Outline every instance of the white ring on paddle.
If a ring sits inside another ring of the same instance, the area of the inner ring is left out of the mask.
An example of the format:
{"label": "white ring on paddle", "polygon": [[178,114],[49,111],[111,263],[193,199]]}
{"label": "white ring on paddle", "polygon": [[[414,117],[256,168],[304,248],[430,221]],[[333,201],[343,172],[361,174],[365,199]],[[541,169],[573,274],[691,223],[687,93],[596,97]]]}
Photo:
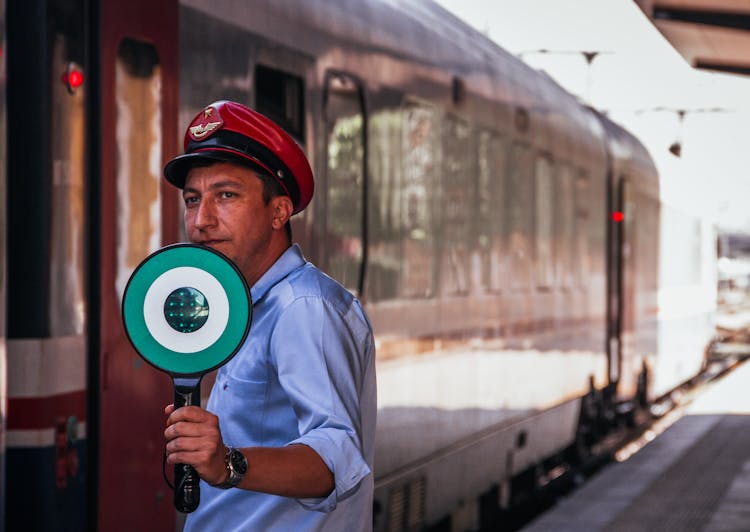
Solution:
{"label": "white ring on paddle", "polygon": [[[187,266],[173,268],[165,272],[155,279],[147,291],[144,299],[143,312],[145,324],[155,341],[165,348],[175,352],[188,354],[201,351],[209,347],[217,341],[225,331],[229,320],[229,304],[227,295],[222,285],[213,275],[202,269]],[[206,298],[209,308],[208,318],[202,327],[193,332],[183,333],[172,328],[166,320],[164,313],[164,305],[169,295],[174,291],[184,287],[191,287],[201,292]]]}

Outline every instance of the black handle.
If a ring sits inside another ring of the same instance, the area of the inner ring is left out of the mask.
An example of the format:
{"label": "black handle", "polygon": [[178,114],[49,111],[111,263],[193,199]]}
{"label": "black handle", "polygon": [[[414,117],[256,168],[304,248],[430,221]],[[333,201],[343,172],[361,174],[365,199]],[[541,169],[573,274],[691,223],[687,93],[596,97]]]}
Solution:
{"label": "black handle", "polygon": [[[192,466],[184,464],[175,464],[174,469],[174,506],[179,512],[186,513],[192,512],[199,506],[200,496],[199,475]],[[186,385],[179,383],[175,380],[175,385],[174,408],[193,405],[200,406],[200,381]]]}

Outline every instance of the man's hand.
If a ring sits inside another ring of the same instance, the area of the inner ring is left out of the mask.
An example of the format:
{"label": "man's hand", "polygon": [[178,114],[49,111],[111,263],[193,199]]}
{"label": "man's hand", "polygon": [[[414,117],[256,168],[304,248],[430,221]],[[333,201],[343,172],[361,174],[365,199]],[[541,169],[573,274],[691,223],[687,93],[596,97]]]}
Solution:
{"label": "man's hand", "polygon": [[166,441],[167,462],[171,464],[187,464],[195,468],[201,478],[210,484],[218,484],[226,480],[227,474],[225,459],[226,451],[220,430],[218,418],[209,412],[197,406],[185,406],[175,410],[174,405],[170,404],[164,409],[168,417],[164,434]]}
{"label": "man's hand", "polygon": [[[245,489],[289,497],[300,498],[324,497],[330,494],[335,486],[333,474],[315,450],[305,444],[295,444],[282,447],[251,447],[239,449],[248,459],[251,474],[246,475],[238,487]],[[218,417],[197,406],[186,406],[175,410],[173,404],[164,408],[168,418],[164,434],[166,439],[167,462],[171,464],[181,463],[193,466],[203,480],[214,486],[227,480],[226,450],[220,430]]]}

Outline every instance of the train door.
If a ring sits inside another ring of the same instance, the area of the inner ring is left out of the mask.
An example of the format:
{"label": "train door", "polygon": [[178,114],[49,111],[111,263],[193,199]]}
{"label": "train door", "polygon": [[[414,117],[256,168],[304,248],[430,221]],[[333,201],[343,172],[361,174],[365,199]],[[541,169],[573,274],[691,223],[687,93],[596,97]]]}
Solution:
{"label": "train door", "polygon": [[[643,294],[644,287],[640,286],[641,274],[638,269],[644,266],[656,276],[659,268],[655,263],[653,268],[642,262],[638,254],[639,232],[650,226],[639,218],[645,211],[636,211],[636,204],[644,203],[641,197],[636,198],[637,190],[625,175],[619,182],[618,193],[620,206],[616,214],[620,242],[619,251],[619,285],[620,301],[619,314],[620,352],[620,378],[619,393],[624,397],[637,399],[642,405],[646,399],[647,387],[645,369],[641,355],[643,351],[642,346],[654,336],[642,327],[642,316],[637,315],[642,308],[637,301]],[[654,235],[658,228],[653,226]]]}
{"label": "train door", "polygon": [[[87,303],[86,232],[89,222],[86,212],[87,106],[90,98],[87,79],[87,0],[31,0],[7,3],[7,73],[12,82],[7,91],[9,135],[2,134],[2,161],[7,140],[7,211],[8,229],[7,352],[8,394],[5,526],[8,530],[81,530],[86,529],[88,450],[87,432],[91,419],[87,406],[87,335],[90,329],[89,307]],[[5,45],[1,61],[6,61]]]}
{"label": "train door", "polygon": [[355,77],[342,73],[329,71],[326,76],[324,90],[324,112],[326,127],[326,176],[323,229],[325,237],[323,255],[327,272],[360,297],[364,297],[364,283],[367,258],[367,119],[363,86]]}
{"label": "train door", "polygon": [[610,177],[610,188],[608,226],[608,282],[607,329],[608,379],[611,391],[617,388],[622,368],[622,329],[623,291],[623,256],[625,247],[623,218],[624,200],[623,196],[625,179],[620,175],[615,176],[613,171]]}
{"label": "train door", "polygon": [[98,423],[93,434],[98,444],[93,455],[98,473],[92,480],[94,521],[100,530],[173,530],[176,524],[171,494],[162,477],[164,406],[172,401],[172,387],[168,378],[141,361],[127,341],[121,322],[121,298],[129,276],[142,259],[162,245],[177,241],[179,233],[178,192],[162,180],[163,164],[176,154],[178,141],[177,123],[178,55],[178,4],[176,0],[130,0],[126,2],[100,2],[100,48],[96,59],[100,72],[100,130],[97,136],[101,157],[97,165],[96,215],[98,219],[91,270],[98,273],[97,313],[98,321],[90,360],[93,370],[90,385]]}

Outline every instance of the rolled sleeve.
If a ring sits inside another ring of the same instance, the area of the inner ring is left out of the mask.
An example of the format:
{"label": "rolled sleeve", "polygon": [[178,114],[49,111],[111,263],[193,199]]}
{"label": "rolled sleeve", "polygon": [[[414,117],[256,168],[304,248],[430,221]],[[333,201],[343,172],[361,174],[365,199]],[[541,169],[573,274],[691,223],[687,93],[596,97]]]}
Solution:
{"label": "rolled sleeve", "polygon": [[371,333],[367,324],[359,319],[354,305],[347,307],[338,302],[332,303],[317,297],[302,297],[293,301],[281,314],[276,331],[286,331],[272,338],[272,358],[277,367],[279,381],[290,400],[297,417],[299,437],[287,444],[304,444],[315,450],[333,474],[336,487],[328,497],[316,499],[297,499],[305,508],[323,512],[331,512],[338,503],[356,492],[362,480],[372,472],[364,456],[362,438],[362,397],[363,375],[370,355]]}
{"label": "rolled sleeve", "polygon": [[315,498],[297,499],[300,504],[310,510],[329,512],[335,509],[338,502],[344,500],[355,493],[359,486],[361,481],[371,473],[370,468],[364,460],[358,447],[350,438],[342,437],[341,431],[334,429],[316,429],[289,444],[303,444],[312,448],[323,460],[334,475],[335,486],[333,491],[326,498]]}

